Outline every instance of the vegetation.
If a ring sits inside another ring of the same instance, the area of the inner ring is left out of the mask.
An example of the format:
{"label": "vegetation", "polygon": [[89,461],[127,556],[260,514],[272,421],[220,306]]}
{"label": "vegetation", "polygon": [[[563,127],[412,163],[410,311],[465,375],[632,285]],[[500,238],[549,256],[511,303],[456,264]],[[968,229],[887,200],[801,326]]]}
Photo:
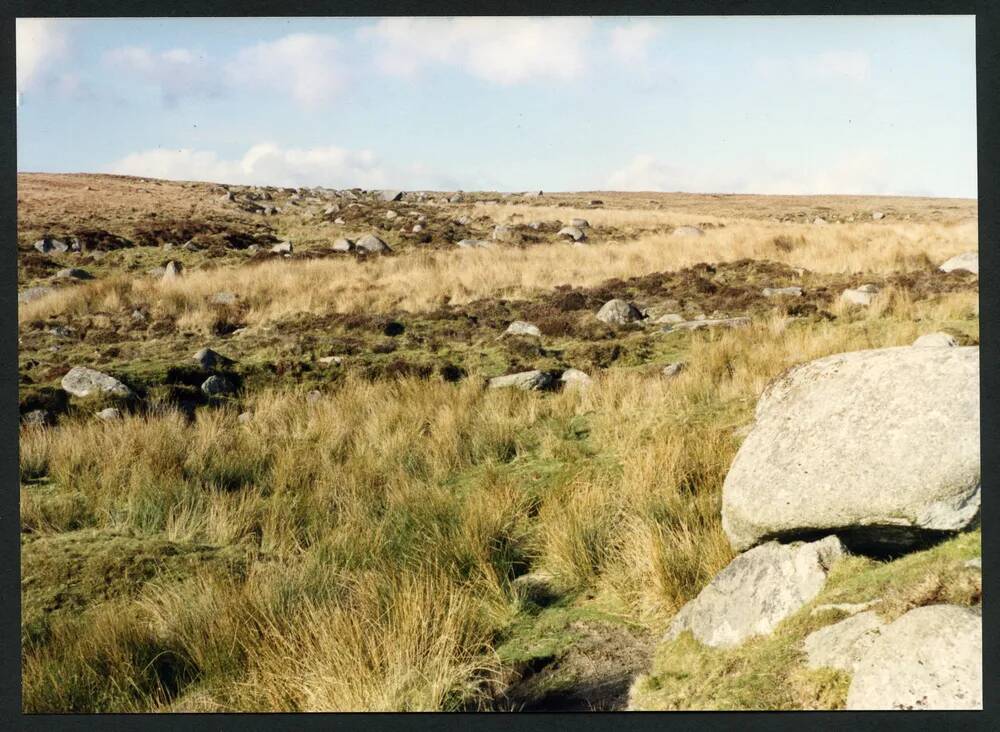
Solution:
{"label": "vegetation", "polygon": [[[597,211],[576,206],[474,205],[492,219],[585,215],[596,229],[620,235],[583,248],[562,244],[465,252],[407,247],[385,258],[274,260],[250,265],[236,252],[171,282],[113,269],[139,250],[112,251],[96,265],[110,274],[20,306],[22,411],[53,403],[61,375],[74,363],[96,364],[135,387],[145,401],[111,422],[93,419],[99,401],[71,399],[56,427],[23,426],[20,439],[24,703],[25,711],[437,710],[503,707],[517,678],[568,652],[594,622],[650,638],[733,557],[719,518],[721,484],[763,386],[791,365],[840,351],[907,344],[920,334],[944,329],[978,343],[978,300],[974,277],[934,273],[930,263],[974,246],[974,223],[925,221],[840,226],[819,236],[803,225],[715,217],[722,226],[690,245],[656,232],[629,236],[628,229],[713,221],[702,211]],[[684,638],[663,652],[637,698],[656,708],[751,705],[837,706],[844,683],[833,675],[803,677],[777,697],[754,696],[754,685],[782,666],[810,621],[800,618],[758,648],[760,674],[745,656],[698,651]],[[592,314],[615,291],[687,312],[753,312],[753,326],[737,330],[662,333],[646,326],[605,327]],[[591,388],[542,393],[482,389],[483,378],[524,368],[565,368],[586,368],[595,379]],[[239,394],[208,402],[196,390],[204,373],[190,365],[191,353],[207,344],[236,359]],[[738,263],[748,257],[808,268],[809,306],[798,310],[759,297],[760,286],[785,284],[797,276],[787,266]],[[872,562],[852,560],[852,574],[830,585],[823,597],[853,597],[886,578]],[[884,286],[868,309],[846,308],[835,299],[842,286],[870,281]],[[548,576],[554,598],[543,606],[526,599],[517,580],[530,572]],[[497,338],[507,323],[522,316],[542,325],[543,341]],[[40,193],[24,209],[23,242],[40,232]],[[912,579],[893,596],[902,607],[930,574],[917,562]],[[77,331],[54,352],[49,329],[59,324]],[[212,305],[209,296],[222,289],[238,294],[237,306]],[[196,188],[163,183],[173,207]],[[661,366],[682,359],[688,367],[672,380],[660,375]],[[735,688],[704,691],[728,669]],[[342,366],[319,366],[325,355],[344,354]],[[313,231],[304,220],[287,220],[287,231]],[[967,537],[931,551],[949,556]],[[216,329],[227,318],[247,332]],[[121,219],[100,224],[130,234]],[[733,264],[698,270],[702,260]]]}

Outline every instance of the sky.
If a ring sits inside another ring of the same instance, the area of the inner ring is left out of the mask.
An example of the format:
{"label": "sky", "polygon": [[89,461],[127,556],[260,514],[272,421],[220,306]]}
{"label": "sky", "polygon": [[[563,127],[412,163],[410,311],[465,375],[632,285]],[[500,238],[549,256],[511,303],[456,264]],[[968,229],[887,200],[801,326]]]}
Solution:
{"label": "sky", "polygon": [[102,172],[174,179],[284,186],[520,191],[629,190],[782,194],[878,194],[977,197],[974,20],[973,16],[665,17],[18,19],[16,28],[18,171]]}

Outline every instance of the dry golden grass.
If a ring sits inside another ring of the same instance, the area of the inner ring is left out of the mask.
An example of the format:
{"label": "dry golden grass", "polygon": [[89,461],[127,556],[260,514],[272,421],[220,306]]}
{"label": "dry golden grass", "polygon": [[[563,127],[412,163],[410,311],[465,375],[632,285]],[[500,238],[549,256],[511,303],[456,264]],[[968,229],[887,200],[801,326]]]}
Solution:
{"label": "dry golden grass", "polygon": [[[563,284],[588,288],[611,278],[626,278],[708,262],[732,261],[747,258],[772,260],[823,273],[887,273],[926,268],[964,251],[978,249],[976,222],[948,225],[933,223],[852,224],[819,226],[738,221],[695,238],[680,238],[662,234],[648,234],[627,242],[606,242],[583,246],[556,244],[523,249],[467,250],[414,253],[365,261],[343,259],[296,262],[275,261],[258,266],[194,271],[174,281],[123,278],[91,282],[18,307],[20,323],[60,313],[90,313],[147,305],[155,312],[180,317],[187,327],[197,327],[215,318],[208,299],[218,291],[234,291],[249,307],[246,323],[257,325],[299,313],[407,310],[413,312],[429,311],[445,303],[459,304],[486,297],[525,298]],[[596,224],[600,218],[666,217],[675,224],[683,220],[672,214],[556,209],[565,217],[584,215]]]}

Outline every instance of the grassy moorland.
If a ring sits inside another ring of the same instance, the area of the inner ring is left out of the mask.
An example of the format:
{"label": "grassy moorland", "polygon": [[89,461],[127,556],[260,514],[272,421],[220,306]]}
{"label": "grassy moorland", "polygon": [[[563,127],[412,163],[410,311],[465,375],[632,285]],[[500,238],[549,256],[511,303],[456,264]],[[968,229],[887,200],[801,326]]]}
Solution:
{"label": "grassy moorland", "polygon": [[[843,704],[842,679],[803,677],[776,686],[809,622],[798,617],[751,657],[655,644],[671,616],[733,557],[719,518],[721,485],[763,387],[786,368],[830,353],[910,343],[922,333],[946,330],[965,343],[979,343],[977,277],[936,271],[942,260],[977,247],[975,201],[921,199],[807,198],[595,193],[527,197],[472,193],[451,204],[438,195],[389,203],[312,191],[268,190],[279,212],[269,217],[243,210],[217,185],[102,176],[19,175],[19,286],[52,288],[19,308],[21,412],[48,409],[56,424],[21,427],[23,705],[27,711],[417,710],[622,707],[633,676],[641,674],[632,703],[652,709],[783,705],[829,709]],[[932,601],[948,561],[971,551],[972,533],[893,574],[898,607]],[[488,377],[530,369],[590,373],[591,386],[545,393],[482,388]],[[88,365],[125,382],[136,394],[129,400],[67,397],[59,379],[75,365]],[[198,387],[208,374],[191,357],[206,346],[233,360],[225,373],[240,387],[231,397],[205,397]],[[651,320],[665,314],[751,317],[747,329],[664,330]],[[858,597],[881,576],[876,561],[857,557],[828,591]],[[594,318],[602,303],[616,296],[635,302],[649,318],[615,327]],[[383,256],[333,252],[333,240],[375,232],[394,250]],[[42,235],[79,238],[81,251],[41,255],[31,247]],[[867,309],[844,305],[840,292],[867,282],[881,289]],[[509,225],[516,236],[489,248],[456,248],[462,238],[488,239],[497,224]],[[588,219],[588,244],[573,247],[556,233],[574,218]],[[536,323],[542,337],[501,336],[514,319]],[[183,276],[167,280],[147,273],[171,260],[184,264]],[[767,298],[762,288],[801,285],[801,298]],[[955,602],[974,602],[975,590],[948,577]],[[57,272],[83,267],[94,279],[66,282]],[[102,421],[94,413],[113,403],[122,416]],[[269,252],[282,239],[294,243],[290,257]],[[701,238],[674,236],[686,224],[703,229]],[[680,360],[687,368],[668,379],[661,368]],[[780,701],[758,691],[782,688]]]}

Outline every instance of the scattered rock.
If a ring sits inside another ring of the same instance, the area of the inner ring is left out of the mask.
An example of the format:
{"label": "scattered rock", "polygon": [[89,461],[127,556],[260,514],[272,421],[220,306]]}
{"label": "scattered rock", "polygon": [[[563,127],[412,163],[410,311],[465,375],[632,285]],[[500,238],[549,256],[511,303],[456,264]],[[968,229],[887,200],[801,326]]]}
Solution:
{"label": "scattered rock", "polygon": [[815,225],[826,225],[828,222],[823,218],[818,216],[814,218],[813,223]]}
{"label": "scattered rock", "polygon": [[231,365],[233,361],[211,349],[206,347],[197,351],[193,358],[196,363],[203,369],[207,370]]}
{"label": "scattered rock", "polygon": [[675,362],[667,365],[661,371],[662,375],[667,378],[673,378],[679,375],[684,370],[686,366],[684,362]]}
{"label": "scattered rock", "polygon": [[592,384],[593,380],[588,374],[580,370],[574,368],[570,368],[563,371],[559,379],[564,388],[584,388],[588,387]]}
{"label": "scattered rock", "polygon": [[418,233],[422,232],[424,227],[419,223],[413,225],[411,229],[411,233]]}
{"label": "scattered rock", "polygon": [[847,698],[846,709],[853,710],[901,709],[935,710],[982,709],[982,617],[967,608],[951,605],[932,605],[914,609],[883,628],[857,664]]}
{"label": "scattered rock", "polygon": [[857,288],[844,290],[841,296],[841,300],[851,304],[863,306],[867,306],[871,304],[879,290],[875,285],[869,284],[865,284]]}
{"label": "scattered rock", "polygon": [[201,391],[208,396],[214,396],[233,393],[237,390],[230,380],[223,376],[217,375],[212,375],[205,380],[201,385]]}
{"label": "scattered rock", "polygon": [[62,279],[91,280],[94,276],[85,270],[77,268],[67,268],[58,271],[55,277]]}
{"label": "scattered rock", "polygon": [[806,666],[811,669],[830,668],[853,672],[863,655],[870,647],[885,624],[874,611],[866,611],[815,631],[806,637],[803,644],[803,649],[807,657]]}
{"label": "scattered rock", "polygon": [[978,517],[980,500],[979,353],[978,347],[936,348],[899,347],[837,354],[793,368],[766,388],[757,406],[754,427],[738,451],[723,485],[722,525],[734,548],[742,550],[768,539],[835,533],[849,546],[870,550],[904,548],[969,526]]}
{"label": "scattered rock", "polygon": [[548,372],[537,370],[523,372],[491,378],[488,383],[489,388],[516,388],[524,390],[544,390],[550,388],[554,382],[553,376]]}
{"label": "scattered rock", "polygon": [[55,288],[44,286],[37,286],[28,288],[18,293],[18,303],[29,303],[44,297],[51,293],[56,291]]}
{"label": "scattered rock", "polygon": [[397,218],[398,215],[396,211],[392,210],[389,210],[385,212],[385,218],[389,220],[393,220],[393,219]]}
{"label": "scattered rock", "polygon": [[681,226],[674,229],[671,236],[686,237],[700,237],[704,236],[703,230],[694,226]]}
{"label": "scattered rock", "polygon": [[511,243],[516,242],[519,238],[516,231],[513,227],[506,225],[496,225],[493,231],[492,236],[493,240],[498,241]]}
{"label": "scattered rock", "polygon": [[716,318],[712,319],[703,317],[697,319],[664,325],[663,330],[668,331],[677,329],[684,330],[696,330],[719,327],[726,328],[742,328],[747,327],[751,324],[751,320],[748,316],[743,316],[731,318]]}
{"label": "scattered rock", "polygon": [[977,569],[982,570],[982,562],[981,557],[977,557],[966,561],[963,565],[967,568]]}
{"label": "scattered rock", "polygon": [[354,242],[346,238],[338,238],[331,247],[333,251],[344,252],[351,252],[355,247]]}
{"label": "scattered rock", "polygon": [[607,302],[601,307],[596,316],[600,321],[610,324],[625,324],[641,320],[643,317],[641,312],[632,304],[624,300],[615,298]]}
{"label": "scattered rock", "polygon": [[384,253],[391,252],[390,247],[381,239],[373,234],[369,233],[357,240],[355,244],[356,248],[371,253]]}
{"label": "scattered rock", "polygon": [[586,235],[584,231],[578,227],[574,226],[567,226],[560,229],[556,234],[560,237],[571,239],[576,242],[578,242],[586,240]]}
{"label": "scattered rock", "polygon": [[49,237],[45,237],[35,242],[33,246],[39,252],[43,254],[62,253],[68,251],[69,246],[65,241]]}
{"label": "scattered rock", "polygon": [[473,239],[462,239],[455,245],[461,248],[492,248],[493,245],[489,241]]}
{"label": "scattered rock", "polygon": [[76,366],[63,376],[61,383],[63,389],[74,396],[81,397],[87,397],[98,394],[103,394],[123,398],[132,396],[132,390],[118,380],[106,374],[84,366]]}
{"label": "scattered rock", "polygon": [[936,333],[926,334],[919,337],[912,344],[913,347],[957,347],[958,343],[955,337],[947,333],[941,332],[934,332]]}
{"label": "scattered rock", "polygon": [[50,425],[54,423],[54,415],[47,410],[41,409],[37,409],[28,412],[21,416],[21,420],[24,425],[41,427]]}
{"label": "scattered rock", "polygon": [[661,316],[654,321],[656,324],[673,324],[685,322],[685,318],[679,313],[669,313]]}
{"label": "scattered rock", "polygon": [[270,250],[273,253],[284,254],[293,252],[293,246],[291,242],[286,240],[287,241],[282,241],[272,246]]}
{"label": "scattered rock", "polygon": [[173,279],[181,276],[184,268],[181,262],[174,260],[170,260],[163,269],[162,278],[166,280]]}
{"label": "scattered rock", "polygon": [[119,419],[122,417],[121,411],[113,407],[108,407],[96,413],[96,418],[106,421],[111,421]]}
{"label": "scattered rock", "polygon": [[949,259],[941,265],[939,269],[943,272],[960,271],[967,271],[978,275],[978,252],[965,252]]}
{"label": "scattered rock", "polygon": [[310,390],[306,395],[306,402],[312,404],[318,402],[322,397],[322,393],[317,390]]}
{"label": "scattered rock", "polygon": [[687,629],[703,644],[715,647],[732,647],[753,636],[769,634],[780,621],[793,614],[817,595],[825,584],[829,569],[846,551],[837,536],[828,536],[819,541],[790,545],[768,542],[738,556],[709,583],[696,598],[685,605],[674,618],[667,633],[668,641]]}
{"label": "scattered rock", "polygon": [[872,213],[872,219],[876,221],[883,219],[885,215],[884,213],[879,211],[876,211]]}
{"label": "scattered rock", "polygon": [[342,357],[338,356],[327,356],[325,357],[321,357],[317,359],[317,362],[327,366],[332,365],[336,365],[338,366],[342,364]]}
{"label": "scattered rock", "polygon": [[401,200],[403,196],[403,191],[397,190],[383,190],[378,192],[378,198],[384,202],[395,202]]}
{"label": "scattered rock", "polygon": [[333,223],[339,225],[344,225],[346,222],[343,218],[339,217],[337,217],[334,221]]}
{"label": "scattered rock", "polygon": [[763,295],[766,297],[775,297],[792,296],[797,297],[802,295],[802,288],[798,286],[789,286],[791,287],[773,288],[769,287],[763,289]]}
{"label": "scattered rock", "polygon": [[238,415],[237,419],[239,423],[244,424],[249,423],[253,417],[252,413],[248,412],[243,412]]}
{"label": "scattered rock", "polygon": [[522,321],[512,321],[505,331],[503,335],[510,335],[529,336],[540,337],[541,333],[539,329],[536,325]]}

